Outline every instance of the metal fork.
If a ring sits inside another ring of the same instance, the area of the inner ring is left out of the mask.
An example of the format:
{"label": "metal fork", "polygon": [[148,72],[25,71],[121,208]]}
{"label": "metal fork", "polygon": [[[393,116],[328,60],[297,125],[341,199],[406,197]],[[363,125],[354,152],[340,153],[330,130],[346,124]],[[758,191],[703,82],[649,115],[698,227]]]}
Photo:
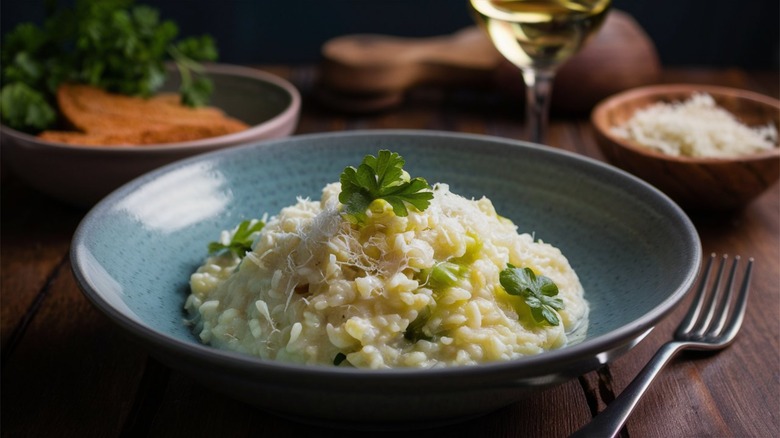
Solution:
{"label": "metal fork", "polygon": [[[570,437],[615,437],[654,379],[675,354],[683,350],[713,351],[723,349],[732,343],[741,326],[745,312],[753,263],[752,257],[748,261],[739,293],[734,303],[733,311],[729,314],[737,268],[740,258],[736,256],[732,264],[725,287],[719,288],[728,256],[723,255],[714,278],[709,278],[716,255],[712,253],[706,266],[695,298],[689,310],[675,332],[673,340],[663,345],[649,362],[619,396],[588,424],[576,432]],[[707,282],[714,281],[709,294],[707,292]]]}

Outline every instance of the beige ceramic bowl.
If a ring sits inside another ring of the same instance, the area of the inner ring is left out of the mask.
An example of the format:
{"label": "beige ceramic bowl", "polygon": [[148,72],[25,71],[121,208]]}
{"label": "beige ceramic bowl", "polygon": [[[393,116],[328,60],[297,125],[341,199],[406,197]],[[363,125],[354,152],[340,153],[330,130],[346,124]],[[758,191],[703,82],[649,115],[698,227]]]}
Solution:
{"label": "beige ceramic bowl", "polygon": [[696,158],[671,156],[648,149],[612,133],[611,128],[628,121],[637,110],[657,102],[669,102],[686,100],[695,92],[709,93],[719,106],[731,112],[742,122],[750,126],[756,126],[774,123],[776,127],[780,124],[780,100],[744,90],[713,86],[684,84],[671,85],[660,85],[637,88],[617,94],[601,102],[594,108],[591,117],[599,147],[609,162],[655,185],[687,210],[731,210],[744,206],[774,184],[780,175],[780,149],[734,158]]}
{"label": "beige ceramic bowl", "polygon": [[[155,168],[186,157],[222,148],[290,135],[296,128],[300,110],[300,95],[297,89],[287,81],[272,74],[248,67],[214,64],[205,68],[214,85],[214,91],[210,104],[221,109],[230,116],[243,121],[252,127],[244,131],[222,136],[193,141],[155,145],[133,146],[81,146],[50,142],[0,125],[0,138],[2,142],[2,158],[4,165],[26,183],[40,191],[65,202],[85,206],[91,205],[116,188],[134,178]],[[178,85],[173,78],[164,89],[175,90]]]}

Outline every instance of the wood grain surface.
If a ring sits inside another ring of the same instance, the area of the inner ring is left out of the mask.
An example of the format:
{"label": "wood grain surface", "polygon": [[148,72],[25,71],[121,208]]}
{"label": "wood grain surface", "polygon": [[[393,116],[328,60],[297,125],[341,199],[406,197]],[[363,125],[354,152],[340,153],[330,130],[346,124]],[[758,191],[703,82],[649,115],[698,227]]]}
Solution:
{"label": "wood grain surface", "polygon": [[[208,390],[186,377],[161,365],[128,339],[80,293],[72,274],[68,253],[73,232],[86,211],[53,201],[23,185],[9,172],[2,169],[0,273],[2,372],[0,432],[6,437],[82,437],[315,436],[366,436],[362,433],[316,427],[278,418]],[[757,264],[744,328],[731,348],[714,355],[683,356],[673,361],[653,385],[622,432],[622,436],[641,437],[709,436],[726,437],[780,437],[780,186],[775,185],[744,210],[731,215],[693,215],[705,251],[755,257]],[[430,129],[488,134],[513,138],[523,137],[521,103],[498,91],[427,88],[411,89],[403,104],[390,111],[368,115],[345,115],[321,105],[311,96],[317,73],[314,67],[263,66],[264,70],[289,78],[305,96],[298,133],[384,128]],[[407,432],[402,436],[499,437],[566,437],[598,412],[624,388],[671,333],[687,307],[688,299],[631,352],[605,367],[540,394],[538,398],[518,403],[482,417],[435,430]],[[740,70],[683,69],[663,72],[664,82],[692,82],[739,87],[778,97],[779,72],[747,72]],[[553,116],[548,144],[601,160],[587,117]],[[392,434],[371,433],[380,437]]]}

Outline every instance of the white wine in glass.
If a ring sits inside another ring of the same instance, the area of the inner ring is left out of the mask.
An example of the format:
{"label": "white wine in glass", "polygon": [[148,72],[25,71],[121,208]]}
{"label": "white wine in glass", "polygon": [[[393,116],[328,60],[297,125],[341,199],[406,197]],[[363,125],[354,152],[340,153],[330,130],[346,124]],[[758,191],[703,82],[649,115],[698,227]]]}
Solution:
{"label": "white wine in glass", "polygon": [[526,87],[526,126],[529,131],[528,139],[536,143],[545,143],[552,86],[556,70],[559,66],[577,52],[598,29],[604,21],[610,8],[611,0],[469,0],[477,22],[484,29],[499,52],[513,64],[520,68]]}

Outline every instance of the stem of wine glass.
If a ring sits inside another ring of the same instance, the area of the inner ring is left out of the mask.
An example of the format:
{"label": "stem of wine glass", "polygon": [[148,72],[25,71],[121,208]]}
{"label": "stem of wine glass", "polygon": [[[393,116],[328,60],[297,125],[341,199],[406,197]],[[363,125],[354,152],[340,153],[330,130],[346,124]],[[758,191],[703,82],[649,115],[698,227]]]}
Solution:
{"label": "stem of wine glass", "polygon": [[548,70],[536,70],[529,68],[523,68],[521,69],[526,88],[526,128],[529,134],[528,139],[532,142],[540,144],[545,144],[547,133],[547,128],[549,115],[553,81],[555,75],[554,71]]}

